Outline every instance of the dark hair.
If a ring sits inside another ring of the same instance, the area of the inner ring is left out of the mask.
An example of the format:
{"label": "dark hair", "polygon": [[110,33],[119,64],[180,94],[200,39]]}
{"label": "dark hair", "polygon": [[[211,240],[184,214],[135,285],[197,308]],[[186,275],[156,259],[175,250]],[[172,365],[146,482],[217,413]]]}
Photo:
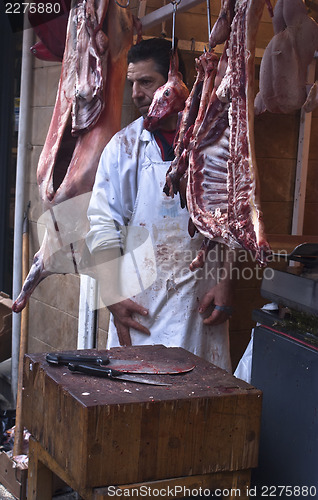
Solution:
{"label": "dark hair", "polygon": [[[163,38],[152,38],[142,40],[137,44],[131,47],[128,53],[128,63],[136,63],[142,61],[151,59],[155,62],[157,71],[167,80],[170,63],[171,47],[171,42]],[[186,75],[185,66],[179,49],[178,48],[179,70],[183,77],[183,81],[186,82]]]}

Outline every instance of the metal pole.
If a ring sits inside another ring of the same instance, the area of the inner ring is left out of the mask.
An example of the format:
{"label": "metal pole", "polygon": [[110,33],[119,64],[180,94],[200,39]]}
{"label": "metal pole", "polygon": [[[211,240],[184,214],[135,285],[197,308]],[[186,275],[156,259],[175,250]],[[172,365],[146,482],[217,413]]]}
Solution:
{"label": "metal pole", "polygon": [[80,294],[79,307],[78,332],[77,349],[90,349],[95,347],[96,319],[96,314],[98,295],[98,287],[95,279],[85,275],[80,275]]}
{"label": "metal pole", "polygon": [[210,37],[211,29],[211,22],[210,5],[210,0],[207,0],[207,12],[208,28],[208,38]]}
{"label": "metal pole", "polygon": [[[20,105],[17,156],[16,177],[15,202],[14,237],[13,262],[13,287],[12,296],[14,301],[17,297],[22,285],[22,253],[23,223],[25,207],[24,201],[25,177],[25,170],[28,159],[30,132],[31,128],[30,123],[31,116],[30,111],[30,103],[32,76],[32,55],[30,51],[34,39],[33,30],[29,26],[26,16],[25,20],[23,36],[21,79]],[[13,400],[16,400],[17,393],[19,354],[21,319],[21,314],[12,313],[12,353],[11,376],[11,387]]]}
{"label": "metal pole", "polygon": [[171,2],[173,6],[173,15],[172,32],[172,52],[174,52],[175,48],[175,26],[176,16],[177,6],[177,2],[178,1],[174,0]]}
{"label": "metal pole", "polygon": [[[173,6],[170,1],[168,4],[146,15],[140,19],[144,30],[158,25],[163,21],[169,18],[173,12]],[[181,0],[178,6],[178,11],[181,12],[186,11],[204,2],[204,0]]]}

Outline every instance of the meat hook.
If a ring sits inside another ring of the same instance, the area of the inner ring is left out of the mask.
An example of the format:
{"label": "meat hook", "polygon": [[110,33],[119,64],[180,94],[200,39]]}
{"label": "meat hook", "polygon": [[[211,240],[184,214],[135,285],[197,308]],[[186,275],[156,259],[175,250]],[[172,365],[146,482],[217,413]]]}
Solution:
{"label": "meat hook", "polygon": [[115,2],[119,7],[124,8],[128,8],[130,4],[130,0],[127,0],[127,1],[126,5],[124,5],[120,4],[117,0],[115,0]]}
{"label": "meat hook", "polygon": [[207,13],[208,29],[208,37],[210,36],[211,30],[211,23],[210,6],[210,0],[207,0]]}
{"label": "meat hook", "polygon": [[171,3],[173,7],[173,16],[172,35],[172,52],[174,52],[175,48],[175,23],[177,8],[181,0],[171,0]]}

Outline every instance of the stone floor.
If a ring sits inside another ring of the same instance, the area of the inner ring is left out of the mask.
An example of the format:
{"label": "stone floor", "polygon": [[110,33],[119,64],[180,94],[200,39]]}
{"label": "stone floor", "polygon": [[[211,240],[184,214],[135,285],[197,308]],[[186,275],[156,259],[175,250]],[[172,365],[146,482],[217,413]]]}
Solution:
{"label": "stone floor", "polygon": [[4,488],[2,484],[0,484],[0,499],[3,500],[15,500],[15,497],[13,496]]}

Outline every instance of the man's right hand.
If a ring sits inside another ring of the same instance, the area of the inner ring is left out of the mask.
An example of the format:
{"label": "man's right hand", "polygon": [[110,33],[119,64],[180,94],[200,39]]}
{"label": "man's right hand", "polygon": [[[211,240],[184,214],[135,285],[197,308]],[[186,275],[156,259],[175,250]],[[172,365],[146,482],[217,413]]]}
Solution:
{"label": "man's right hand", "polygon": [[136,313],[145,316],[148,314],[148,310],[138,304],[130,299],[126,299],[107,307],[114,316],[114,322],[116,327],[120,345],[123,346],[130,346],[132,345],[130,333],[130,328],[133,328],[147,335],[151,335],[149,329],[144,326],[133,318],[133,315]]}

